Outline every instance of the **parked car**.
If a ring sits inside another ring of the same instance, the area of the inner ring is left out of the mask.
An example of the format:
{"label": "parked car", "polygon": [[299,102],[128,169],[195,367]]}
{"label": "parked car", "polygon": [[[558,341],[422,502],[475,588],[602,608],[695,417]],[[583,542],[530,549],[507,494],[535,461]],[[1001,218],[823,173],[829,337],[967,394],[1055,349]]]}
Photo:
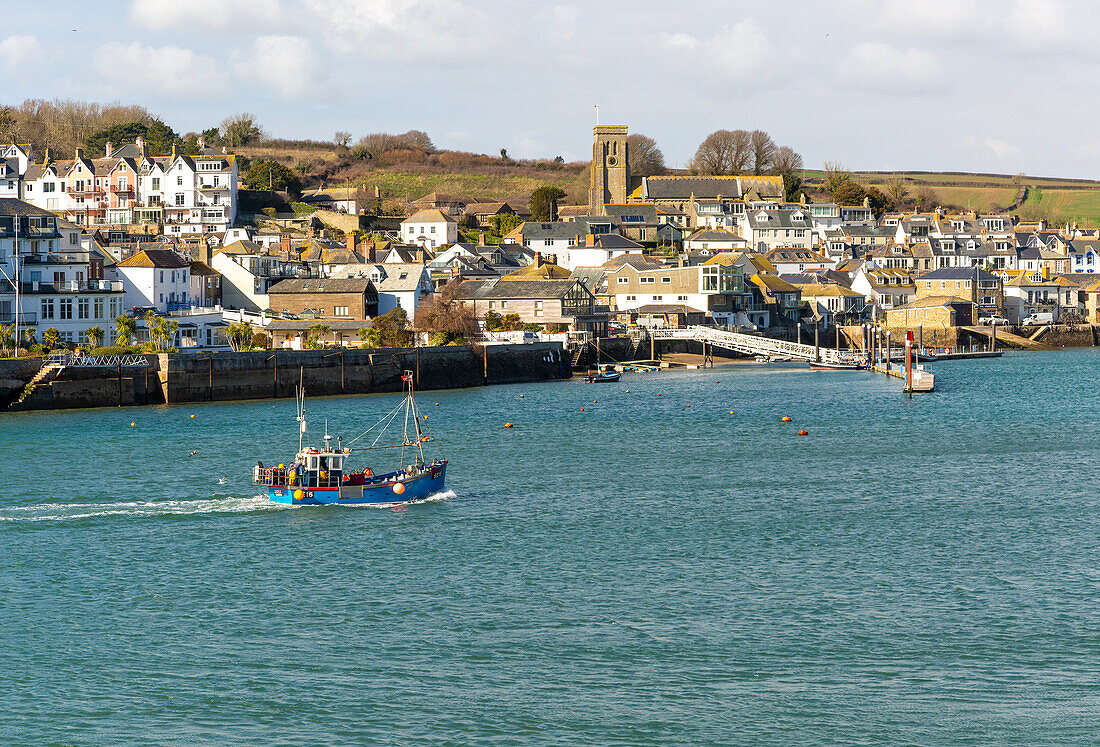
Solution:
{"label": "parked car", "polygon": [[1054,318],[1053,312],[1034,312],[1020,322],[1023,325],[1036,325],[1051,324],[1054,322]]}
{"label": "parked car", "polygon": [[628,332],[628,328],[624,323],[613,321],[608,321],[607,326],[608,332],[612,334],[624,334]]}
{"label": "parked car", "polygon": [[978,320],[980,325],[1009,325],[1010,321],[1004,317],[996,315],[983,316]]}

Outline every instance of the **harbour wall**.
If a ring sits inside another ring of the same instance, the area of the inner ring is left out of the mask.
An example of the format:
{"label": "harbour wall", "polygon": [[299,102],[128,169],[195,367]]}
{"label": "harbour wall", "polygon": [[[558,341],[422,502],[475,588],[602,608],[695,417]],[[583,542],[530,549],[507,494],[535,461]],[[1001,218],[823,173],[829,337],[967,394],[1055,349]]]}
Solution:
{"label": "harbour wall", "polygon": [[190,353],[146,355],[146,365],[109,368],[70,366],[42,380],[17,401],[44,362],[41,358],[0,361],[0,402],[13,411],[292,397],[300,380],[312,396],[402,391],[402,372],[411,371],[418,389],[443,389],[570,378],[570,363],[560,343],[536,343],[523,345],[457,346],[416,348]]}

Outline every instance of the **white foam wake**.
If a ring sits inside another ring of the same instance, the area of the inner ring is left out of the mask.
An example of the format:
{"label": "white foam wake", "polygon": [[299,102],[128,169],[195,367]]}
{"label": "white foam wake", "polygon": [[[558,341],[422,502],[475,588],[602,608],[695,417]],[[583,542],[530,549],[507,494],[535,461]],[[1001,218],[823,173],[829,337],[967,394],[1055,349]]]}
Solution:
{"label": "white foam wake", "polygon": [[203,499],[156,501],[130,501],[87,503],[44,503],[25,506],[0,507],[0,522],[67,521],[107,516],[152,516],[218,513],[237,513],[267,510],[279,510],[287,507],[270,501],[266,495],[250,496],[222,496]]}
{"label": "white foam wake", "polygon": [[[342,507],[353,508],[401,508],[429,503],[447,501],[457,498],[457,496],[452,489],[446,488],[443,490],[432,494],[422,499],[384,503],[356,504],[341,504]],[[304,506],[301,508],[309,508],[309,506]]]}

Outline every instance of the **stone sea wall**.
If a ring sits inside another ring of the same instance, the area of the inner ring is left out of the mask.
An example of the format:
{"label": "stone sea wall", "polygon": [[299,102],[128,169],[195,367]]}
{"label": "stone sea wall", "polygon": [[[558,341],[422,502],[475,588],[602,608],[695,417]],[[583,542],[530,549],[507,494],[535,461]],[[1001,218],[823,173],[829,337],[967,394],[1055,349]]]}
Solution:
{"label": "stone sea wall", "polygon": [[116,368],[69,367],[42,380],[20,401],[16,401],[42,365],[43,359],[0,360],[0,402],[10,411],[292,397],[300,380],[311,396],[401,391],[403,371],[412,371],[418,389],[441,389],[570,378],[570,362],[559,343],[536,343],[527,345],[459,346],[411,349],[222,352],[146,355],[147,365]]}

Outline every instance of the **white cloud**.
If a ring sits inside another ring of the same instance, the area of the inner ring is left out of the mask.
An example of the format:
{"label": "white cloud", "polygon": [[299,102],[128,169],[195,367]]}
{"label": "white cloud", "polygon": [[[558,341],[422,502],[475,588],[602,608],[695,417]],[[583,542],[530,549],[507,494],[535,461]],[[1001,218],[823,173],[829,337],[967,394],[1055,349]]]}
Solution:
{"label": "white cloud", "polygon": [[394,58],[406,62],[448,58],[454,64],[460,64],[464,58],[481,53],[486,37],[493,32],[491,20],[481,11],[465,5],[458,0],[304,0],[304,6],[324,22],[330,43],[341,52],[356,52],[368,57]]}
{"label": "white cloud", "polygon": [[[188,95],[203,96],[222,91],[225,86],[224,70],[210,58],[198,54],[191,50],[173,46],[151,47],[135,42],[128,43],[110,42],[99,47],[93,55],[95,68],[104,79],[118,81],[113,94],[125,94],[129,99],[144,95],[157,96]],[[118,78],[118,70],[127,70],[126,76]]]}
{"label": "white cloud", "polygon": [[130,9],[130,18],[140,27],[153,31],[170,31],[184,28],[188,30],[199,29],[222,31],[239,31],[243,25],[266,25],[278,22],[283,17],[279,0],[133,0]]}
{"label": "white cloud", "polygon": [[840,10],[847,12],[861,28],[878,32],[898,33],[903,30],[907,36],[922,35],[941,39],[973,34],[981,31],[997,18],[1002,9],[997,8],[995,13],[992,0],[923,0],[916,2],[909,0],[841,0],[837,4]]}
{"label": "white cloud", "polygon": [[667,51],[684,67],[698,71],[706,70],[708,74],[745,81],[758,79],[772,69],[777,59],[777,51],[761,25],[749,17],[735,24],[722,26],[714,35],[703,38],[682,32],[662,35],[660,41]]}
{"label": "white cloud", "polygon": [[319,91],[319,76],[321,67],[312,44],[305,39],[295,36],[263,36],[256,38],[246,57],[237,64],[236,71],[241,77],[250,78],[274,91],[284,99],[307,97]]}
{"label": "white cloud", "polygon": [[30,35],[11,35],[0,41],[0,67],[9,70],[14,70],[27,67],[32,64],[38,63],[36,57],[40,49],[40,44],[36,36]]}
{"label": "white cloud", "polygon": [[838,70],[842,82],[854,88],[881,93],[907,94],[926,93],[943,87],[943,66],[938,57],[930,52],[914,49],[900,50],[881,42],[864,42],[853,47],[840,62]]}
{"label": "white cloud", "polygon": [[[1072,29],[1065,4],[1056,0],[1017,0],[1007,11],[1004,16],[1007,29],[1017,42],[1026,47],[1036,49],[1052,45],[1075,44],[1084,40]],[[1091,28],[1091,24],[1084,25]]]}
{"label": "white cloud", "polygon": [[1006,141],[990,137],[985,137],[981,144],[991,151],[998,160],[1003,163],[1018,163],[1023,155],[1022,150],[1016,146]]}

